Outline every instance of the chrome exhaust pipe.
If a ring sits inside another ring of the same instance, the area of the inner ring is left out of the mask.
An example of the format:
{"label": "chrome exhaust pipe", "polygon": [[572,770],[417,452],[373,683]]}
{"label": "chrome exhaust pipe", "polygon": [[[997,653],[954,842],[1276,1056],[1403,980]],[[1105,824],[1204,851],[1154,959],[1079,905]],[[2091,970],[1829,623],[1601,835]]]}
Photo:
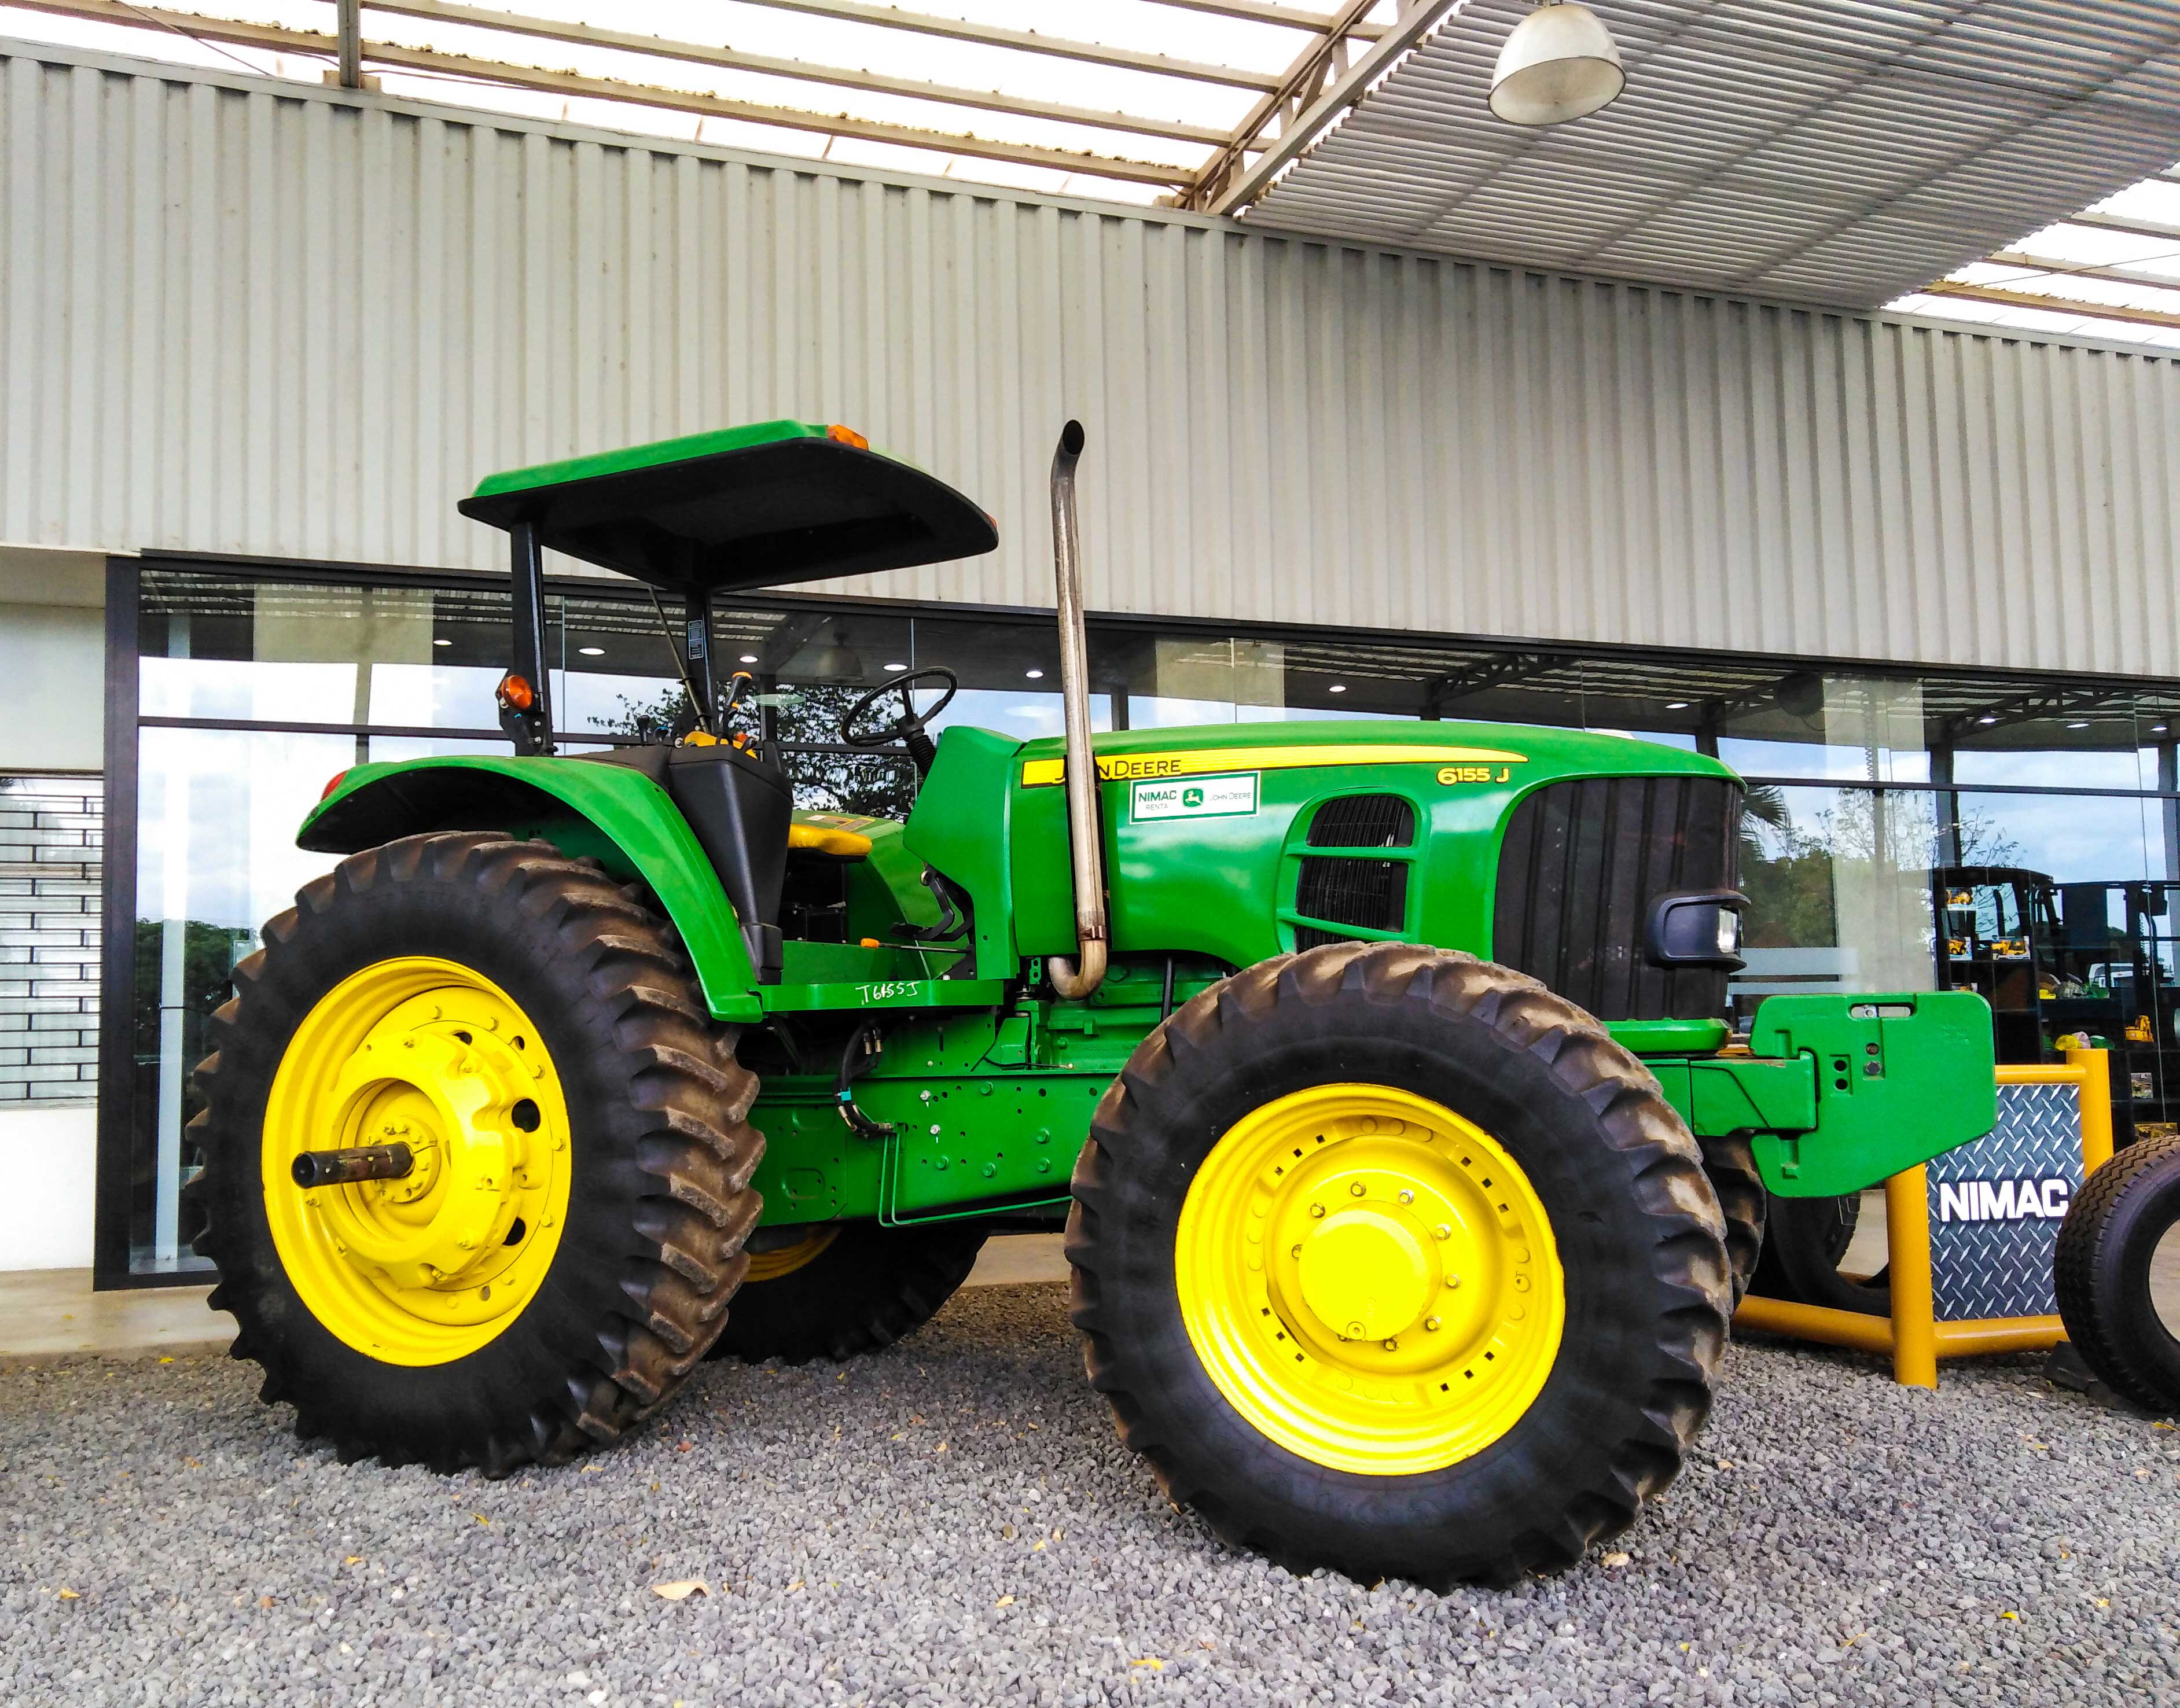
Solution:
{"label": "chrome exhaust pipe", "polygon": [[1065,774],[1078,947],[1076,962],[1059,955],[1048,958],[1047,975],[1060,996],[1075,1000],[1087,997],[1100,986],[1108,964],[1108,942],[1097,794],[1098,777],[1091,742],[1086,631],[1081,584],[1075,497],[1075,470],[1086,439],[1081,423],[1070,420],[1062,431],[1051,466],[1051,499],[1063,698]]}

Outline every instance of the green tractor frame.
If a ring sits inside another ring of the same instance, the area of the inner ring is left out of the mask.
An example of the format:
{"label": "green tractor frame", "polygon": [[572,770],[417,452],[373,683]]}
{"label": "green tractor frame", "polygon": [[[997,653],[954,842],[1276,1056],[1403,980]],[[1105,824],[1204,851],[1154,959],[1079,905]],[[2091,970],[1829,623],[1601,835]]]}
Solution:
{"label": "green tractor frame", "polygon": [[[716,594],[960,558],[996,546],[994,522],[955,490],[839,429],[780,420],[491,477],[460,508],[511,537],[514,656],[498,698],[515,752],[360,766],[334,779],[298,841],[345,858],[264,927],[201,1064],[202,1237],[264,1390],[341,1455],[500,1475],[608,1444],[668,1403],[703,1358],[842,1359],[906,1334],[944,1304],[992,1232],[1062,1227],[1090,1381],[1165,1490],[1231,1542],[1302,1570],[1497,1582],[1572,1563],[1670,1483],[1706,1415],[1731,1312],[1761,1246],[1766,1195],[1836,1197],[1985,1134],[1994,1120],[1990,1014],[1974,994],[1774,997],[1741,1038],[1720,1019],[1738,939],[1739,783],[1711,758],[1603,733],[1450,722],[1296,722],[1091,733],[1073,495],[1081,428],[1062,434],[1052,485],[1065,735],[1030,741],[960,726],[933,741],[917,685],[953,686],[941,668],[891,677],[848,713],[844,742],[905,750],[920,783],[905,822],[795,810],[779,755],[737,724],[746,679],[718,680],[707,639]],[[549,546],[682,596],[695,728],[684,739],[555,756],[542,619],[542,552]]]}

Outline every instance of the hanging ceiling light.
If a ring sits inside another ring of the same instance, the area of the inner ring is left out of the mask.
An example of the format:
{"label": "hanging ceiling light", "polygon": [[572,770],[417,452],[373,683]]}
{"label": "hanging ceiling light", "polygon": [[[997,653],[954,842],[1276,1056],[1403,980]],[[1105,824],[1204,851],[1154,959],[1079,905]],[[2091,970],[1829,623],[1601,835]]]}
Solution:
{"label": "hanging ceiling light", "polygon": [[1618,51],[1605,25],[1588,8],[1572,0],[1543,0],[1535,11],[1517,25],[1503,44],[1495,66],[1489,97],[1490,110],[1502,120],[1522,126],[1546,126],[1585,116],[1606,106],[1621,92],[1626,80]]}

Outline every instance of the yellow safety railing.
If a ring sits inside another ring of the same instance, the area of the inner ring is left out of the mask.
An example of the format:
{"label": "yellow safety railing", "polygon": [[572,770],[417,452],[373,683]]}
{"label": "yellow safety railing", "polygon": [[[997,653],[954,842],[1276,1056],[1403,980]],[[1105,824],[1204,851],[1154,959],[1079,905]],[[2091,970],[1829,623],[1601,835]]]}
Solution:
{"label": "yellow safety railing", "polygon": [[[1919,1165],[1889,1178],[1885,1184],[1891,1293],[1890,1317],[1746,1296],[1734,1318],[1735,1326],[1782,1334],[1811,1341],[1891,1354],[1896,1382],[1935,1388],[1938,1359],[1982,1354],[2048,1349],[2066,1337],[2057,1315],[1940,1322],[1935,1318],[1926,1167]],[[2001,1065],[1996,1069],[1998,1085],[2073,1085],[2079,1101],[2084,1179],[2112,1156],[2113,1143],[2107,1051],[2069,1048],[2063,1063]]]}

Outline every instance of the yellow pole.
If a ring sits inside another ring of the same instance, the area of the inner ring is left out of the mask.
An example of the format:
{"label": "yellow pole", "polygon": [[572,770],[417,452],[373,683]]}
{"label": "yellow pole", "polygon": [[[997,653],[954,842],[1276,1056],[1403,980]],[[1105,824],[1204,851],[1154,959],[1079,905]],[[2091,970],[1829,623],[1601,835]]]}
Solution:
{"label": "yellow pole", "polygon": [[2079,1088],[2084,1168],[2085,1178],[2111,1157],[2115,1145],[2111,1103],[2108,1052],[2101,1049],[2067,1049],[2064,1053],[2069,1064],[2083,1070]]}
{"label": "yellow pole", "polygon": [[1925,1168],[1920,1164],[1890,1177],[1885,1184],[1895,1377],[1897,1383],[1935,1389],[1937,1386],[1937,1354]]}

